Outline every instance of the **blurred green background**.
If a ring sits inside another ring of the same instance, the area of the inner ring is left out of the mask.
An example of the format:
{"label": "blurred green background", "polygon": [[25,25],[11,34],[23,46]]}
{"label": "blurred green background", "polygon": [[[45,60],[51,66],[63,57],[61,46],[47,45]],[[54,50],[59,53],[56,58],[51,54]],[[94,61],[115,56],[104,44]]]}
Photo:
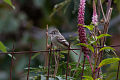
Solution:
{"label": "blurred green background", "polygon": [[[46,26],[48,23],[49,28],[52,27],[57,27],[64,36],[71,42],[73,42],[73,46],[75,44],[77,36],[77,17],[79,4],[79,0],[12,0],[12,2],[16,9],[12,9],[9,5],[0,0],[0,39],[7,48],[8,51],[11,51],[13,43],[15,44],[15,51],[19,51],[30,50],[30,44],[33,43],[32,50],[44,50],[46,46],[45,37]],[[113,38],[107,39],[107,40],[106,44],[111,45],[113,45],[120,44],[120,0],[113,0],[112,3],[113,11],[110,23],[109,34],[111,34]],[[13,73],[14,80],[25,80],[26,76],[22,74],[24,74],[24,68],[27,67],[28,63],[28,59],[29,55],[27,54],[20,54],[16,55],[13,55],[17,58],[14,62]],[[7,56],[9,55],[0,54],[0,80],[8,80],[9,78],[9,73],[11,61],[11,57]],[[32,67],[44,66],[44,53],[39,54],[41,55],[35,54],[36,55],[31,55],[35,57],[32,57],[31,64]],[[85,24],[87,25],[91,23],[92,13],[92,0],[87,0],[86,7],[85,20]],[[102,0],[103,6],[105,12],[106,8],[107,0]],[[118,48],[115,48],[118,55],[120,56],[120,47],[116,47]],[[73,56],[75,57],[72,57],[74,61],[77,60],[77,56]],[[111,57],[110,54],[105,54],[105,57]],[[116,71],[116,68],[114,69],[115,65],[111,67],[113,70]],[[99,27],[102,31],[102,25],[99,25]],[[111,69],[108,69],[107,72],[111,72]],[[101,18],[102,20],[102,15]]]}

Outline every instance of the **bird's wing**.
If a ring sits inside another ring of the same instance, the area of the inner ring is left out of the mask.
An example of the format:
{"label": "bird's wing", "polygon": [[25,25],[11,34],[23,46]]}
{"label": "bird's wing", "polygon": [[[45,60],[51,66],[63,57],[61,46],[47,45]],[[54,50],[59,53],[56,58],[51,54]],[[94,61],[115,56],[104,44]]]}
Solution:
{"label": "bird's wing", "polygon": [[69,44],[63,36],[59,37],[60,36],[56,36],[57,41],[67,47],[69,46]]}

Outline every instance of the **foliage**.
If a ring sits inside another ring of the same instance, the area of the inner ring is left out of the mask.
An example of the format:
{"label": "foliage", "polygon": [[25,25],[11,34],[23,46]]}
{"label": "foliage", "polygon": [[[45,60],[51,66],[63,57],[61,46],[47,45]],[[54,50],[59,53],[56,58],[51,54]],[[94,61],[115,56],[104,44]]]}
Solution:
{"label": "foliage", "polygon": [[[91,64],[95,70],[96,68],[100,68],[101,72],[100,76],[106,80],[112,80],[116,79],[116,73],[117,71],[119,58],[114,58],[112,54],[111,56],[111,51],[113,51],[116,55],[114,48],[107,46],[106,48],[106,45],[111,43],[105,42],[105,46],[104,48],[101,42],[106,37],[111,39],[111,36],[112,32],[103,34],[104,30],[102,28],[104,23],[99,22],[98,28],[100,29],[100,33],[96,32],[95,31],[96,27],[92,24],[89,23],[91,23],[92,11],[92,0],[86,0],[85,22],[85,26],[84,24],[83,27],[87,28],[88,41],[89,43],[88,44],[80,43],[76,39],[76,32],[75,34],[71,33],[77,31],[77,26],[82,24],[77,24],[77,19],[79,4],[80,0],[32,0],[28,1],[24,0],[18,0],[14,1],[10,0],[2,0],[13,8],[13,10],[10,10],[9,7],[6,7],[6,4],[0,4],[0,48],[1,52],[7,52],[11,51],[12,53],[12,46],[14,41],[15,47],[15,51],[26,51],[30,50],[30,43],[33,43],[32,50],[45,50],[46,48],[45,32],[46,24],[50,26],[54,26],[58,28],[61,32],[65,32],[65,38],[67,34],[68,36],[67,32],[70,32],[73,37],[72,40],[68,40],[79,46],[74,46],[71,48],[80,48],[79,45],[83,46],[88,48],[92,53],[93,54],[89,53],[90,61],[91,59]],[[44,59],[44,53],[38,53],[36,54],[32,54],[31,58],[30,73],[30,78],[34,80],[46,79],[46,76],[48,68],[47,66],[45,69],[44,64],[45,60]],[[50,75],[50,79],[54,79],[51,75],[54,74],[55,62],[54,58],[54,54],[59,56],[59,62],[58,71],[55,77],[56,79],[57,80],[65,80],[67,58],[67,56],[68,50],[65,51],[61,51],[60,53],[61,54],[57,53],[52,54],[50,66]],[[28,58],[29,54],[24,54],[22,55],[14,55],[14,59],[16,57],[17,60],[15,60],[14,69],[12,73],[14,78],[14,80],[19,80],[17,79],[21,77],[17,74],[21,73],[25,72],[26,73],[21,75],[27,75],[28,65]],[[68,75],[68,78],[75,80],[79,79],[80,80],[80,75],[82,71],[83,59],[83,52],[81,55],[80,62],[76,62],[72,61],[75,59],[78,60],[78,55],[73,56],[73,53],[71,53],[70,56]],[[2,66],[0,66],[0,71],[4,70],[4,72],[9,73],[8,70],[10,65],[10,61],[8,56],[3,56],[5,55],[0,54],[0,64],[2,64]],[[84,71],[84,80],[93,80],[92,76],[91,78],[93,72],[90,65],[89,61],[86,59]],[[112,19],[118,15],[119,15],[120,9],[119,0],[115,0],[112,2],[113,12],[111,19]],[[101,53],[103,53],[103,59],[100,64],[96,64],[95,58],[98,57],[100,58]],[[102,0],[103,7],[105,12],[106,8],[106,0]],[[100,13],[99,21],[102,19],[102,14]],[[106,73],[106,77],[102,76],[102,75]],[[13,56],[9,54],[7,54],[11,57]],[[99,78],[95,80],[102,80]],[[79,63],[78,67],[75,66]],[[115,27],[115,24],[113,29],[112,27],[113,31]],[[96,56],[96,53],[100,55]],[[106,55],[106,53],[110,55],[110,56]],[[80,52],[79,50],[75,52]],[[97,65],[95,69],[94,66]],[[75,70],[77,72],[74,74]],[[97,4],[97,0],[95,0],[96,2]],[[93,58],[91,57],[94,56]]]}
{"label": "foliage", "polygon": [[[7,49],[1,41],[0,42],[0,51],[5,52],[6,54],[7,50]],[[7,55],[10,56],[12,59],[12,55],[10,54]],[[13,59],[17,59],[14,57],[13,55]]]}
{"label": "foliage", "polygon": [[108,34],[102,34],[98,36],[97,35],[97,39],[100,39],[107,36],[112,36]]}
{"label": "foliage", "polygon": [[80,43],[76,45],[80,45],[86,47],[94,53],[94,48],[90,45],[88,45],[84,43]]}
{"label": "foliage", "polygon": [[104,47],[100,49],[99,52],[100,52],[107,49],[115,51],[115,49],[111,47]]}
{"label": "foliage", "polygon": [[8,4],[14,9],[15,9],[15,7],[12,3],[11,0],[3,0],[4,2]]}
{"label": "foliage", "polygon": [[114,63],[120,61],[120,59],[118,58],[109,58],[102,60],[102,61],[99,65],[98,67],[100,68],[101,67],[108,64]]}

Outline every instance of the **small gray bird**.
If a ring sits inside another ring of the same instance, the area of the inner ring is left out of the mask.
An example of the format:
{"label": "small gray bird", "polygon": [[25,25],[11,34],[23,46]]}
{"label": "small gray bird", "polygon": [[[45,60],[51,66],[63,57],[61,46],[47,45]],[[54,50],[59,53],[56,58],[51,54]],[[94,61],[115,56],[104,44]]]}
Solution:
{"label": "small gray bird", "polygon": [[[48,33],[51,41],[54,46],[64,49],[68,49],[69,45],[69,44],[66,39],[62,36],[58,29],[54,28],[55,29],[51,29]],[[75,51],[71,50],[77,55],[78,55]],[[71,48],[70,47],[70,49],[71,49]]]}

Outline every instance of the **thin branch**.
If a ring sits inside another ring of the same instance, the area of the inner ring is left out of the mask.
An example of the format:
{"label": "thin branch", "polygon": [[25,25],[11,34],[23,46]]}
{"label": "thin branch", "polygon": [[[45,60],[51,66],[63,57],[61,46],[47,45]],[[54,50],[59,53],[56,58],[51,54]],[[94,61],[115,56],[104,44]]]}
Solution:
{"label": "thin branch", "polygon": [[98,23],[100,20],[100,0],[97,0],[97,6],[98,4],[97,8],[98,18]]}
{"label": "thin branch", "polygon": [[[31,56],[31,52],[30,52],[29,57],[29,61],[28,68],[27,79],[28,80],[29,80],[29,74],[30,66]],[[32,42],[30,46],[30,51],[33,51],[32,50]]]}
{"label": "thin branch", "polygon": [[[46,50],[49,50],[48,39],[48,24],[46,27]],[[48,65],[48,59],[49,53],[47,52],[45,52],[45,67],[49,66]]]}
{"label": "thin branch", "polygon": [[110,7],[111,9],[111,4],[112,0],[108,0],[107,8],[106,15],[106,17],[109,13]]}
{"label": "thin branch", "polygon": [[51,45],[49,57],[48,69],[47,76],[47,80],[49,80],[49,76],[50,66],[50,61],[51,63],[50,58],[52,53],[51,48],[52,50],[52,42]]}
{"label": "thin branch", "polygon": [[[0,52],[0,54],[13,54],[11,53],[18,54],[29,54],[31,52],[32,54],[45,52],[50,52],[50,50],[41,50],[39,51],[26,51],[14,52]],[[76,49],[61,49],[51,50],[53,52],[54,51],[59,52],[59,51],[72,50],[81,50],[78,48],[74,48]],[[120,47],[120,45],[111,45],[109,46],[105,46],[108,47]],[[96,48],[102,48],[104,46],[99,46]]]}
{"label": "thin branch", "polygon": [[104,13],[102,5],[101,0],[100,0],[99,4],[100,2],[100,7],[102,11],[102,16],[103,14],[104,21],[106,21],[105,13]]}
{"label": "thin branch", "polygon": [[93,67],[91,63],[90,59],[88,55],[86,55],[87,58],[91,68],[91,69],[93,73]]}
{"label": "thin branch", "polygon": [[119,75],[120,65],[120,61],[119,61],[117,73],[117,79],[115,80],[119,80]]}
{"label": "thin branch", "polygon": [[14,51],[15,49],[14,44],[13,42],[13,47],[12,51],[13,51],[11,55],[12,55],[11,62],[10,73],[10,80],[12,80],[12,73],[13,61],[13,57]]}
{"label": "thin branch", "polygon": [[83,65],[81,75],[81,80],[82,80],[83,76],[82,78],[83,75],[85,62],[86,56],[84,53],[84,56]]}
{"label": "thin branch", "polygon": [[[66,76],[66,80],[67,80],[68,69],[69,59],[70,50],[69,50],[68,49],[67,61],[67,65]],[[69,42],[69,47],[68,48],[70,49],[70,43]]]}
{"label": "thin branch", "polygon": [[111,17],[112,11],[114,9],[110,8],[108,12],[107,19],[107,23],[109,23]]}
{"label": "thin branch", "polygon": [[[82,49],[81,48],[80,52],[77,64],[76,63],[76,68],[78,68],[78,66],[79,66],[82,53]],[[77,70],[75,70],[73,74],[73,78],[75,74]]]}
{"label": "thin branch", "polygon": [[54,75],[55,78],[57,71],[57,63],[58,65],[57,59],[55,53],[54,56],[55,60],[55,64]]}

